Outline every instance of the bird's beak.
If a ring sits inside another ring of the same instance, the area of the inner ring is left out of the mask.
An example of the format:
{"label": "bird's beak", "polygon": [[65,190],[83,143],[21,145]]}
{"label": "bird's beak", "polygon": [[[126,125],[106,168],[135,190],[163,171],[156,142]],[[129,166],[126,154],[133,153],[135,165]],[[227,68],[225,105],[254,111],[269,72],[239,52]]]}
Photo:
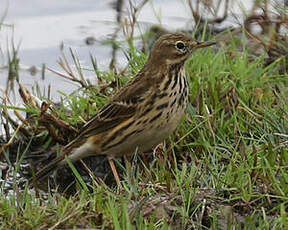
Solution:
{"label": "bird's beak", "polygon": [[193,48],[197,48],[196,49],[205,47],[214,45],[217,43],[214,41],[210,41],[206,42],[197,42],[197,45]]}

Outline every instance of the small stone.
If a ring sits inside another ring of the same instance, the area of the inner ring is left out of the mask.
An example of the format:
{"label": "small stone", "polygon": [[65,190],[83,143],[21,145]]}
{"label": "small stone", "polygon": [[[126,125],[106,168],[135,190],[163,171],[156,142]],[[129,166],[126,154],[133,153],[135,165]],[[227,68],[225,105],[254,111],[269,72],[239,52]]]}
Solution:
{"label": "small stone", "polygon": [[0,163],[0,170],[4,171],[8,169],[8,167],[9,167],[7,163],[1,162]]}
{"label": "small stone", "polygon": [[36,66],[34,65],[32,66],[28,69],[28,70],[32,76],[35,76],[37,74],[38,70]]}
{"label": "small stone", "polygon": [[96,39],[92,36],[89,36],[91,37],[87,37],[85,40],[85,43],[88,45],[93,45],[95,43]]}

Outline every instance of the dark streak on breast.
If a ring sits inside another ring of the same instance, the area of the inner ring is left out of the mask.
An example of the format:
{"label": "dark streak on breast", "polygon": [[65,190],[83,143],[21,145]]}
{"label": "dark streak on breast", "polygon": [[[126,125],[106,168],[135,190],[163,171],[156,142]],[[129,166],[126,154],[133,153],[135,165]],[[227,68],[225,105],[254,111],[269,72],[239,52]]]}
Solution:
{"label": "dark streak on breast", "polygon": [[172,102],[170,107],[172,108],[176,102],[176,96],[173,101],[174,102]]}
{"label": "dark streak on breast", "polygon": [[170,71],[168,74],[168,79],[165,84],[164,87],[163,91],[164,90],[167,90],[172,80],[173,75]]}
{"label": "dark streak on breast", "polygon": [[182,91],[180,98],[179,96],[179,102],[178,100],[179,105],[185,104],[184,103],[184,94]]}
{"label": "dark streak on breast", "polygon": [[176,86],[178,82],[179,76],[178,78],[178,74],[173,73],[175,74],[174,84],[173,84],[171,89],[173,90]]}
{"label": "dark streak on breast", "polygon": [[179,78],[180,83],[179,81],[179,93],[183,92],[182,91],[182,87],[183,87],[182,83],[182,77],[181,76],[177,76],[180,78],[181,78],[180,80]]}

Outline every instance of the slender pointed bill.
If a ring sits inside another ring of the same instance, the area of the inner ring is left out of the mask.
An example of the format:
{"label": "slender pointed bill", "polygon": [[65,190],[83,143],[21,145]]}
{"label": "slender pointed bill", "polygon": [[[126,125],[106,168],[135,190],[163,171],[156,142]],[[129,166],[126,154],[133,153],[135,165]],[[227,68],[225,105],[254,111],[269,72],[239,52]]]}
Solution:
{"label": "slender pointed bill", "polygon": [[198,43],[195,48],[200,48],[214,45],[217,43],[214,41],[207,41],[205,42],[198,42]]}

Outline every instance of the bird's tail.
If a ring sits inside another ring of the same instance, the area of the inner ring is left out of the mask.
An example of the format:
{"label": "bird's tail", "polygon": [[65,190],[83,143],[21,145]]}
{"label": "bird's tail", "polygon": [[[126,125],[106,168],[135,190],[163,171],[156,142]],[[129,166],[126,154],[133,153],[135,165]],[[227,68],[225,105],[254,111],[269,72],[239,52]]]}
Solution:
{"label": "bird's tail", "polygon": [[60,154],[53,160],[51,162],[35,173],[33,177],[28,181],[31,182],[36,182],[36,183],[42,179],[43,179],[48,176],[55,170],[59,167],[65,164],[66,164],[65,157],[68,156],[71,161],[74,162],[80,159],[82,157],[80,156],[85,156],[85,151],[88,149],[84,146],[79,148],[79,151],[75,151],[76,154],[72,154],[74,153],[74,149],[78,149],[79,145],[80,147],[84,141],[83,140],[79,140],[79,138],[76,138],[68,144],[62,149]]}
{"label": "bird's tail", "polygon": [[55,159],[38,171],[32,176],[33,177],[29,179],[30,184],[32,181],[33,183],[36,182],[40,181],[46,177],[48,176],[62,164],[62,162],[65,158],[66,153],[61,153],[60,155],[55,158]]}

